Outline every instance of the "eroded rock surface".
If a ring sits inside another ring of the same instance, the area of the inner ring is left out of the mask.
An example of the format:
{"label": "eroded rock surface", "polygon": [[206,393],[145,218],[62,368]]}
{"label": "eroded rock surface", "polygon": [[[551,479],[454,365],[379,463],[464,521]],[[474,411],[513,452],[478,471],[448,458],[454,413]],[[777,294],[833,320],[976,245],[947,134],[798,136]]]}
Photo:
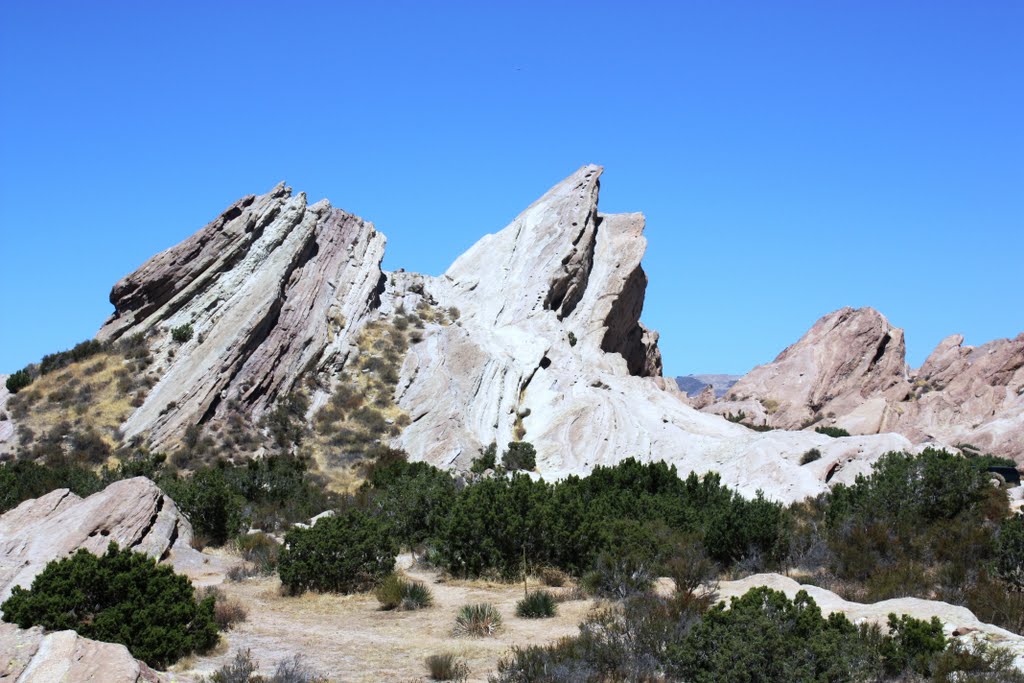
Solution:
{"label": "eroded rock surface", "polygon": [[[280,395],[288,393],[308,368],[326,369],[348,353],[349,332],[375,304],[383,284],[380,266],[386,239],[370,224],[323,201],[307,206],[305,193],[294,194],[282,183],[266,195],[242,198],[210,224],[180,244],[157,255],[114,286],[110,298],[116,310],[97,335],[101,339],[116,339],[133,334],[147,334],[158,363],[164,368],[162,378],[123,426],[126,437],[143,434],[157,446],[168,447],[181,437],[187,427],[223,414],[229,404],[256,421]],[[192,325],[193,337],[184,343],[175,343],[170,331],[184,325]]]}
{"label": "eroded rock surface", "polygon": [[964,346],[960,334],[944,339],[918,371],[906,366],[903,330],[894,327],[876,310],[845,308],[824,316],[797,342],[783,351],[773,362],[757,367],[737,382],[722,399],[703,408],[708,412],[738,415],[741,411],[753,422],[791,430],[833,424],[855,434],[899,432],[916,443],[938,442],[949,446],[964,442],[984,450],[1019,459],[1024,458],[1024,336],[993,341],[978,347]]}
{"label": "eroded rock surface", "polygon": [[0,623],[0,680],[21,683],[52,683],[56,682],[93,683],[154,683],[173,680],[155,672],[144,663],[134,659],[124,645],[101,642],[81,637],[73,630],[43,633],[42,628],[21,629],[12,624]]}
{"label": "eroded rock surface", "polygon": [[49,562],[69,556],[81,548],[102,555],[111,541],[158,559],[174,559],[175,554],[185,559],[196,552],[191,549],[192,529],[173,501],[148,479],[137,477],[112,483],[104,490],[83,499],[66,489],[57,489],[39,498],[28,500],[0,516],[0,602],[6,599],[16,584],[29,589],[33,580]]}

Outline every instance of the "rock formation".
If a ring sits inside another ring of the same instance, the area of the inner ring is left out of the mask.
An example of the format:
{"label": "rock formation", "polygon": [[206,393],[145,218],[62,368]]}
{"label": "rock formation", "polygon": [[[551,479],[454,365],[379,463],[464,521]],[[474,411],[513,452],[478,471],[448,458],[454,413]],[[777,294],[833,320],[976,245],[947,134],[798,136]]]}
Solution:
{"label": "rock formation", "polygon": [[11,624],[0,623],[0,680],[21,683],[52,683],[56,681],[110,683],[156,683],[170,679],[156,673],[145,664],[133,658],[125,646],[97,641],[81,637],[73,630],[46,633],[39,626],[25,630]]}
{"label": "rock formation", "polygon": [[676,382],[680,389],[685,392],[691,397],[696,397],[708,386],[712,386],[716,398],[720,398],[740,379],[741,375],[713,374],[700,374],[698,375],[689,375],[676,377]]}
{"label": "rock formation", "polygon": [[[148,335],[158,363],[165,368],[160,381],[123,426],[127,437],[144,433],[155,445],[167,447],[190,425],[218,416],[231,404],[256,420],[281,395],[288,393],[307,368],[326,369],[345,360],[349,332],[376,302],[383,282],[380,266],[386,240],[371,224],[333,207],[325,200],[307,207],[304,192],[294,196],[282,183],[266,195],[245,197],[228,208],[221,216],[182,243],[159,254],[115,285],[109,297],[116,310],[97,335],[103,341],[138,334]],[[193,337],[179,345],[172,340],[171,330],[190,324]]]}
{"label": "rock formation", "polygon": [[[465,467],[486,444],[525,439],[537,446],[539,471],[550,478],[581,472],[630,457],[673,461],[682,472],[720,471],[724,481],[750,496],[758,489],[785,501],[822,491],[828,481],[845,481],[885,451],[910,445],[896,434],[835,441],[816,434],[762,433],[692,409],[674,381],[662,378],[658,335],[640,322],[647,279],[640,263],[646,248],[642,214],[601,214],[598,209],[600,167],[586,165],[547,192],[500,232],[482,238],[439,277],[380,270],[385,238],[366,222],[321,201],[311,205],[281,184],[265,195],[244,197],[198,233],[151,259],[112,288],[113,314],[98,334],[102,340],[142,339],[154,359],[149,372],[160,378],[120,428],[127,438],[139,437],[158,449],[173,452],[194,424],[253,428],[278,399],[297,389],[311,393],[310,418],[344,377],[368,370],[353,367],[359,336],[369,323],[393,321],[400,311],[426,307],[455,317],[454,325],[427,321],[403,360],[393,398],[410,422],[392,441],[415,457],[441,466]],[[860,366],[827,368],[817,381],[812,400],[829,402],[822,389],[838,379],[852,387],[865,377],[878,377],[880,388],[895,371],[902,340],[865,322],[864,336],[877,342]],[[801,467],[800,456],[813,447],[824,455],[815,467]]]}
{"label": "rock formation", "polygon": [[976,348],[963,346],[960,334],[945,338],[918,371],[912,371],[906,366],[903,330],[894,327],[876,310],[845,308],[824,316],[797,342],[783,351],[773,362],[757,367],[737,382],[722,399],[704,410],[720,414],[743,412],[752,421],[790,430],[832,424],[855,434],[899,432],[916,443],[939,442],[949,445],[963,443],[1017,459],[1024,458],[1024,333],[1013,340],[997,340]]}
{"label": "rock formation", "polygon": [[81,547],[101,555],[111,541],[159,559],[187,558],[191,553],[192,529],[173,501],[148,479],[137,477],[113,483],[102,491],[83,499],[65,489],[57,489],[39,498],[28,500],[0,516],[0,602],[7,599],[16,584],[27,588],[49,562],[66,557]]}

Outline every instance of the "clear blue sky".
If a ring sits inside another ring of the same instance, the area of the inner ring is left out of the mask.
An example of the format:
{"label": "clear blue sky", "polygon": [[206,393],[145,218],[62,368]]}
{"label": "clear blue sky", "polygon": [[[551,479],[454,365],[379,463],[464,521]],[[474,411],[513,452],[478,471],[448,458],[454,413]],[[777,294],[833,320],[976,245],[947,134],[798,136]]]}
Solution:
{"label": "clear blue sky", "polygon": [[500,229],[547,188],[586,162],[603,164],[602,210],[645,212],[649,247],[644,263],[650,279],[644,321],[660,330],[667,374],[746,371],[796,340],[819,316],[844,305],[876,307],[907,332],[910,362],[917,365],[946,334],[961,332],[974,344],[1024,331],[1024,2],[588,2],[324,2],[6,2],[0,24],[0,371],[7,372],[92,335],[110,311],[110,286],[154,253],[190,235],[242,194],[265,192],[280,180],[375,222],[390,240],[384,265],[437,274],[482,234]]}

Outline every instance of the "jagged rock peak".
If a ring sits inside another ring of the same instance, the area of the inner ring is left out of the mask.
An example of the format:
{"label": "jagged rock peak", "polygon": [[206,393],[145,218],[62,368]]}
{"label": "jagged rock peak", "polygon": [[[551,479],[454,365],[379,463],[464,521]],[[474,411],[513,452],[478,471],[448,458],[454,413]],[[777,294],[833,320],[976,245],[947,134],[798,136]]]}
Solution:
{"label": "jagged rock peak", "polygon": [[624,356],[631,374],[654,377],[661,375],[661,358],[657,346],[657,335],[640,324],[647,279],[640,263],[646,247],[642,214],[603,215],[598,212],[599,179],[603,168],[587,164],[552,188],[500,232],[485,236],[454,262],[444,275],[452,299],[465,303],[460,308],[477,323],[498,328],[522,324],[532,318],[553,318],[558,326],[571,331],[581,342]]}
{"label": "jagged rock peak", "polygon": [[[875,393],[889,391],[905,382],[907,373],[903,330],[892,326],[884,316],[873,308],[844,307],[820,318],[801,339],[781,352],[772,363],[757,367],[738,381],[726,394],[726,399],[733,401],[755,398],[768,405],[773,426],[791,429],[800,427],[829,413],[847,412],[864,398]],[[864,432],[873,433],[878,431],[879,414]]]}
{"label": "jagged rock peak", "polygon": [[[147,334],[155,356],[163,371],[161,379],[124,425],[126,437],[146,433],[157,446],[170,445],[190,426],[222,414],[228,402],[256,419],[281,395],[290,391],[306,368],[327,368],[346,352],[348,333],[378,302],[384,284],[380,267],[386,239],[370,223],[321,201],[308,206],[304,192],[295,195],[282,183],[265,195],[242,197],[211,223],[181,243],[157,255],[114,286],[110,298],[116,310],[97,335],[101,339],[115,339],[139,333]],[[190,324],[193,338],[179,345],[171,339],[171,330]]]}

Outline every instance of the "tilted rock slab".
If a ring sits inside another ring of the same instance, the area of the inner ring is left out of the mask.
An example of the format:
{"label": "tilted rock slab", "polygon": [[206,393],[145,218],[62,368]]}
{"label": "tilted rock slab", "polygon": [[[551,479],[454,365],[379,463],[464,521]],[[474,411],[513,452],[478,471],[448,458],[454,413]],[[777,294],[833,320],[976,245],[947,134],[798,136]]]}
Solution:
{"label": "tilted rock slab", "polygon": [[0,516],[0,603],[8,598],[14,586],[19,585],[27,589],[49,562],[67,557],[84,548],[98,555],[105,552],[110,541],[158,559],[174,559],[175,554],[186,558],[197,551],[191,549],[192,529],[173,501],[148,479],[137,477],[113,483],[103,490],[83,499],[66,489],[57,489],[39,498],[28,500]]}
{"label": "tilted rock slab", "polygon": [[[331,206],[325,199],[308,207],[304,192],[294,196],[283,183],[266,195],[243,197],[209,225],[176,246],[157,255],[113,287],[110,299],[116,310],[97,335],[100,340],[115,339],[140,333],[150,335],[159,366],[166,366],[161,379],[123,426],[126,437],[143,434],[157,447],[171,447],[188,427],[222,414],[230,403],[256,420],[282,395],[288,393],[306,370],[340,364],[349,351],[348,334],[376,303],[383,284],[380,266],[386,240],[371,224]],[[180,345],[171,341],[171,329],[190,323],[194,332],[192,339]]]}
{"label": "tilted rock slab", "polygon": [[0,680],[15,683],[140,683],[144,682],[155,683],[176,680],[154,672],[144,663],[133,658],[126,646],[87,639],[70,630],[46,633],[41,628],[21,629],[14,625],[0,622]]}
{"label": "tilted rock slab", "polygon": [[[503,446],[520,435],[538,448],[538,469],[546,478],[577,474],[633,456],[646,461],[663,459],[677,465],[681,473],[718,471],[726,483],[750,496],[760,489],[774,499],[794,500],[826,490],[828,482],[850,482],[885,451],[910,448],[910,441],[898,435],[832,439],[811,433],[759,432],[692,409],[673,381],[662,378],[656,334],[639,323],[647,280],[640,263],[646,247],[642,214],[604,215],[597,211],[599,167],[587,165],[553,188],[500,232],[482,238],[438,278],[416,276],[424,298],[442,307],[455,307],[461,312],[456,325],[428,327],[424,340],[410,349],[402,370],[396,399],[413,421],[395,441],[412,455],[440,466],[466,467],[481,448],[493,441]],[[389,311],[394,301],[409,302],[408,273],[389,280],[383,305]],[[817,447],[824,457],[812,467],[798,464],[803,453]]]}
{"label": "tilted rock slab", "polygon": [[916,443],[938,442],[948,445],[967,443],[998,454],[1024,460],[1024,333],[1013,340],[995,340],[979,347],[964,346],[960,334],[945,338],[917,372],[906,366],[903,330],[893,327],[883,315],[871,308],[844,308],[824,316],[796,343],[786,348],[773,362],[755,368],[736,383],[722,399],[703,408],[707,412],[738,415],[741,410],[751,422],[797,430],[812,425],[837,425],[856,435],[898,431]]}

